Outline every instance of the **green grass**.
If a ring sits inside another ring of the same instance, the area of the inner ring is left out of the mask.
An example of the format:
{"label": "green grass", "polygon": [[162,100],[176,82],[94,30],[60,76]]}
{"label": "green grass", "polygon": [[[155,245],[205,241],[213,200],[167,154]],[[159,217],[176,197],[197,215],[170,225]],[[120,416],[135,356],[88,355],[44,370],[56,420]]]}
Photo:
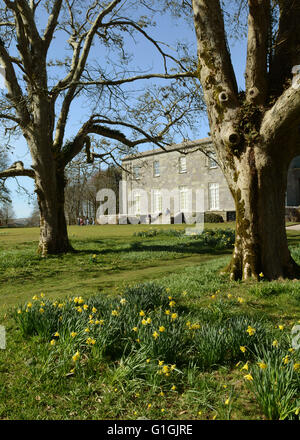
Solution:
{"label": "green grass", "polygon": [[[230,281],[219,272],[228,262],[232,249],[206,245],[198,238],[171,235],[170,229],[182,230],[184,225],[149,226],[145,225],[69,227],[70,238],[77,253],[42,259],[36,253],[38,229],[0,229],[0,323],[6,327],[8,348],[0,351],[0,419],[135,419],[139,417],[154,419],[258,419],[297,418],[300,373],[292,368],[299,360],[298,350],[291,354],[291,328],[300,318],[300,287],[297,281],[246,283]],[[288,231],[288,239],[295,259],[300,262],[300,232]],[[78,311],[74,298],[84,297],[88,310]],[[208,229],[232,227],[232,224],[209,224]],[[167,233],[149,234],[137,234],[154,229],[164,229]],[[81,358],[74,362],[71,358],[78,350]],[[256,362],[266,362],[267,368],[262,370]],[[256,330],[252,336],[247,333],[248,325]],[[282,360],[288,353],[289,361],[286,366]],[[271,346],[273,340],[278,340],[279,348]],[[253,381],[245,379],[247,372],[253,376]],[[141,323],[144,318],[151,318],[148,324]],[[120,303],[121,298],[127,299],[124,307]],[[86,343],[89,336],[95,344]],[[73,331],[78,334],[74,338],[69,334]],[[241,345],[246,347],[245,353],[240,350]],[[162,326],[166,329],[162,333],[158,329]],[[26,312],[28,302],[33,304]],[[103,325],[94,323],[103,319]],[[160,335],[154,339],[153,331]],[[274,389],[274,379],[279,384]],[[139,315],[143,309],[145,317]]]}

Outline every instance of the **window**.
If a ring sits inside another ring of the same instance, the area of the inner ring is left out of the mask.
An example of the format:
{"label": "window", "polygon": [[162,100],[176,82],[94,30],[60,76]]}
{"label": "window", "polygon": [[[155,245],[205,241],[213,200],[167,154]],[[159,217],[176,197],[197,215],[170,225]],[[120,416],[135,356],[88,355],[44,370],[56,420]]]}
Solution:
{"label": "window", "polygon": [[188,188],[184,186],[180,186],[182,187],[179,187],[179,199],[180,211],[183,212],[187,211],[188,209]]}
{"label": "window", "polygon": [[153,173],[154,177],[156,177],[160,176],[160,166],[159,161],[154,161],[153,166]]}
{"label": "window", "polygon": [[179,159],[179,172],[182,173],[186,173],[187,171],[186,160],[186,156],[181,156]]}
{"label": "window", "polygon": [[133,205],[134,209],[134,214],[140,214],[141,212],[141,198],[140,193],[136,192],[134,194],[134,201]]}
{"label": "window", "polygon": [[135,179],[140,179],[140,166],[133,166],[133,175]]}
{"label": "window", "polygon": [[162,198],[161,191],[157,190],[154,190],[153,193],[153,210],[155,213],[162,212]]}
{"label": "window", "polygon": [[217,162],[216,161],[216,153],[212,152],[210,153],[209,154],[208,162],[208,166],[211,170],[213,168],[217,168],[218,166]]}
{"label": "window", "polygon": [[219,184],[217,183],[209,183],[209,209],[212,210],[219,210]]}

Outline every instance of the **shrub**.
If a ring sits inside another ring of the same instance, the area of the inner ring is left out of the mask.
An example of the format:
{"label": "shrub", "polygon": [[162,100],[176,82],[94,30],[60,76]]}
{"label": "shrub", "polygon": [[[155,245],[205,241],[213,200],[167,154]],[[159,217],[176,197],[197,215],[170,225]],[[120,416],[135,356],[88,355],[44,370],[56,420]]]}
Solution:
{"label": "shrub", "polygon": [[207,223],[223,223],[224,221],[223,217],[221,215],[213,213],[204,213],[204,222]]}

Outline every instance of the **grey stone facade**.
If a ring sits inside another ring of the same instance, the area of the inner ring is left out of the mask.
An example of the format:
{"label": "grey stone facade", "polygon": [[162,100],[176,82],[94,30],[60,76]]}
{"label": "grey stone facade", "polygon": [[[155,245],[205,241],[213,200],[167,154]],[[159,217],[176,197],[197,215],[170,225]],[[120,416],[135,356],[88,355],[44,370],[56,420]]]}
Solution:
{"label": "grey stone facade", "polygon": [[[188,148],[182,149],[177,145],[169,147],[167,152],[161,149],[150,150],[134,156],[129,156],[124,159],[122,165],[129,173],[123,172],[123,179],[126,183],[122,193],[123,204],[120,213],[132,216],[140,214],[142,222],[147,222],[147,215],[152,214],[152,222],[156,215],[164,216],[166,212],[176,219],[179,214],[184,213],[184,219],[188,224],[191,215],[195,216],[200,212],[211,212],[221,214],[226,221],[235,211],[234,201],[220,167],[214,162],[212,154],[210,159],[203,153],[203,149],[212,150],[210,138],[206,138],[200,141],[193,143]],[[203,195],[202,204],[196,204],[196,198],[201,199]],[[171,195],[170,199],[163,197],[168,191]],[[160,223],[169,223],[167,219],[161,218]],[[160,197],[167,202],[160,201]]]}

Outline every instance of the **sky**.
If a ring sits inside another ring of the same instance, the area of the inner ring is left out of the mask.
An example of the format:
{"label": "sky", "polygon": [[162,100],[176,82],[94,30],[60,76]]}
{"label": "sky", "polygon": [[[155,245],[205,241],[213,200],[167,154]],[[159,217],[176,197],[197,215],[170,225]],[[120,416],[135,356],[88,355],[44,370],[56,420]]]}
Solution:
{"label": "sky", "polygon": [[[28,217],[32,211],[34,198],[34,181],[29,178],[23,177],[18,179],[19,184],[27,190],[32,196],[28,197],[24,192],[19,190],[19,187],[15,179],[8,179],[7,187],[9,188],[15,214],[15,218],[21,218]],[[196,41],[193,29],[184,24],[174,26],[174,21],[170,21],[169,17],[160,17],[157,23],[153,36],[160,41],[170,41],[170,36],[175,40],[180,35],[180,39],[185,39],[191,41],[196,51]],[[244,89],[244,76],[246,61],[246,43],[245,39],[241,38],[237,40],[229,41],[233,64],[235,71],[239,88]],[[158,69],[161,65],[161,58],[157,52],[149,51],[148,43],[141,39],[137,47],[134,47],[134,62],[141,66],[152,66]],[[70,137],[76,133],[82,123],[85,110],[77,104],[72,107],[68,123],[66,137]],[[31,161],[24,139],[20,138],[14,142],[15,149],[10,157],[11,163],[20,160],[24,162],[25,166],[30,167]],[[206,116],[201,116],[197,130],[197,139],[207,137],[209,130],[208,122]],[[57,58],[58,47],[64,45],[66,40],[65,35],[60,33],[56,38],[54,50]],[[0,87],[2,80],[0,77]]]}

